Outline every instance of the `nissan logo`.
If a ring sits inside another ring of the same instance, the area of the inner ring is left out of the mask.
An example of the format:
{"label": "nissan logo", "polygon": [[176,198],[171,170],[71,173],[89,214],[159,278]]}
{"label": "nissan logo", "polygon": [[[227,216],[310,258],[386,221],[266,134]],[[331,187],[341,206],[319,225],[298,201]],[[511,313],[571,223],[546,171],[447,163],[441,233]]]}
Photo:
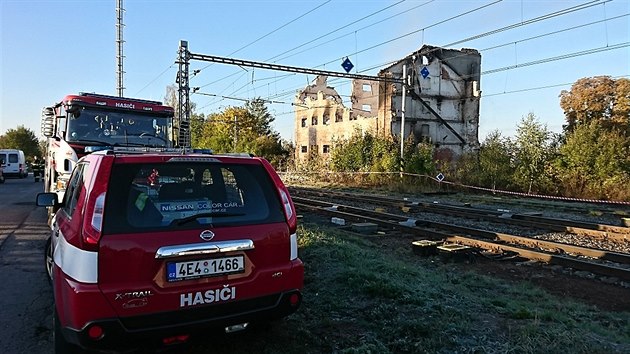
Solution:
{"label": "nissan logo", "polygon": [[200,238],[206,241],[209,241],[213,239],[215,235],[212,231],[208,230],[204,230],[200,235]]}

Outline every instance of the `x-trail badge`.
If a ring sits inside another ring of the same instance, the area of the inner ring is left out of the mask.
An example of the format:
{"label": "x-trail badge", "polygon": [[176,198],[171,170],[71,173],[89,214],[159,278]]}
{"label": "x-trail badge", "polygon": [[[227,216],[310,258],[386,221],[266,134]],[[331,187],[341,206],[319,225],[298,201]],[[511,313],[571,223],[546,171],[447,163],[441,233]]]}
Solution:
{"label": "x-trail badge", "polygon": [[215,235],[212,231],[208,230],[204,230],[200,235],[200,238],[206,241],[209,241],[213,239]]}

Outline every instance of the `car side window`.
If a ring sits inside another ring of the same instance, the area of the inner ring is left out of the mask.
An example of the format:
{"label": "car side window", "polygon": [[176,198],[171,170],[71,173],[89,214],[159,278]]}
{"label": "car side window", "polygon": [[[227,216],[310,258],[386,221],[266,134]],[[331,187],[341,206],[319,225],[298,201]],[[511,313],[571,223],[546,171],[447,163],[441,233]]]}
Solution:
{"label": "car side window", "polygon": [[76,167],[68,183],[64,196],[64,209],[70,217],[73,213],[76,207],[80,194],[82,188],[84,184],[84,173],[87,163],[79,163]]}

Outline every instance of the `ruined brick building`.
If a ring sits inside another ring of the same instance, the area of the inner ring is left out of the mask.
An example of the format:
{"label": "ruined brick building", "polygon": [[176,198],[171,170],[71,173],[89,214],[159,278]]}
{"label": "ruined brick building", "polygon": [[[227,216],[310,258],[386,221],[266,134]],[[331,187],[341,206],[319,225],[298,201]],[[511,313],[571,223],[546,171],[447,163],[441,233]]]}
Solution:
{"label": "ruined brick building", "polygon": [[[425,45],[419,50],[381,70],[378,75],[402,79],[404,66],[407,71],[408,88],[405,100],[405,114],[403,135],[406,140],[411,134],[415,142],[428,142],[434,145],[437,158],[451,160],[464,152],[477,150],[479,146],[478,138],[481,55],[474,49],[453,50]],[[296,94],[295,127],[296,161],[303,161],[312,153],[327,157],[336,140],[349,138],[356,129],[384,137],[390,135],[399,137],[401,133],[402,109],[402,84],[380,81],[352,80],[351,107],[346,107],[337,91],[328,85],[326,77],[320,76],[313,83]]]}

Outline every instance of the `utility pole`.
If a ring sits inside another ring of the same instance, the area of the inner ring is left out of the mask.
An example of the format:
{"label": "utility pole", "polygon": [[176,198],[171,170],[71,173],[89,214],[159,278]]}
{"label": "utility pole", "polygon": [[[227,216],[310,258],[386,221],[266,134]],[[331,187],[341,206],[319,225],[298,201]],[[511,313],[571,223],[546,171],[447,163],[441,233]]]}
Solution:
{"label": "utility pole", "polygon": [[117,57],[116,55],[117,63],[117,92],[119,97],[124,97],[124,84],[123,77],[124,73],[123,66],[124,57],[123,52],[123,46],[124,42],[123,37],[123,29],[124,25],[123,20],[123,15],[124,11],[123,4],[123,0],[117,0],[117,5],[116,9],[117,19],[116,27],[117,35],[116,41],[117,45]]}
{"label": "utility pole", "polygon": [[401,113],[401,117],[400,140],[400,172],[402,178],[403,168],[404,146],[404,138],[405,116],[405,106],[407,86],[407,66],[405,63],[402,68],[403,72],[402,73],[402,92]]}
{"label": "utility pole", "polygon": [[190,147],[191,140],[190,133],[190,118],[191,114],[190,109],[190,98],[189,75],[189,66],[190,54],[188,50],[188,42],[184,40],[180,40],[178,60],[179,68],[176,81],[178,85],[178,140],[177,145],[185,148]]}

